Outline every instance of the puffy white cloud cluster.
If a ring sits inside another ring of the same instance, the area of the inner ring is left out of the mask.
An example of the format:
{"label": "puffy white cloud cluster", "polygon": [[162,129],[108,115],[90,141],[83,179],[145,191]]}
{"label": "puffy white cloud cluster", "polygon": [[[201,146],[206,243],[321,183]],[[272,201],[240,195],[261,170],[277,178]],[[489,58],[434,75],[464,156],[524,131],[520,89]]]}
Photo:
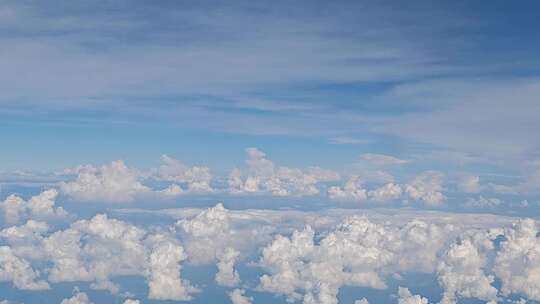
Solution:
{"label": "puffy white cloud cluster", "polygon": [[0,282],[12,282],[14,286],[20,289],[37,290],[49,289],[49,284],[45,281],[38,279],[40,273],[33,269],[28,261],[15,255],[12,249],[8,246],[0,246]]}
{"label": "puffy white cloud cluster", "polygon": [[238,272],[233,268],[240,253],[234,249],[228,246],[223,252],[218,253],[217,257],[218,261],[217,265],[218,269],[215,279],[218,284],[222,286],[233,287],[237,286],[240,282],[240,277]]}
{"label": "puffy white cloud cluster", "polygon": [[77,288],[75,288],[74,291],[73,295],[71,298],[67,298],[61,301],[61,304],[94,304],[90,300],[86,293],[82,292]]}
{"label": "puffy white cloud cluster", "polygon": [[[213,191],[210,184],[212,179],[212,175],[208,167],[195,166],[190,168],[178,160],[166,155],[162,155],[161,160],[162,163],[158,169],[156,175],[156,179],[178,183],[186,184],[188,190],[186,191],[204,193]],[[177,184],[176,187],[180,187]]]}
{"label": "puffy white cloud cluster", "polygon": [[184,240],[186,248],[191,258],[191,261],[195,263],[210,263],[217,261],[218,272],[216,273],[215,280],[219,286],[234,287],[240,283],[240,278],[239,274],[234,268],[240,253],[234,246],[243,247],[240,242],[249,241],[250,236],[245,237],[231,227],[231,217],[230,213],[221,203],[214,207],[203,211],[192,218],[178,221],[176,225],[179,228]]}
{"label": "puffy white cloud cluster", "polygon": [[402,197],[403,191],[402,187],[398,184],[390,182],[372,190],[364,189],[362,179],[356,175],[352,175],[343,187],[337,186],[333,186],[328,189],[328,195],[332,200],[341,201],[345,201],[360,202],[368,200],[379,202],[384,202],[398,199]]}
{"label": "puffy white cloud cluster", "polygon": [[352,176],[346,183],[343,187],[333,186],[328,189],[328,194],[331,199],[341,201],[363,201],[367,199],[367,190],[363,188],[362,183],[359,176]]}
{"label": "puffy white cloud cluster", "polygon": [[413,295],[407,288],[399,287],[398,290],[398,304],[428,304],[429,302],[427,298],[422,297],[419,295]]}
{"label": "puffy white cloud cluster", "polygon": [[[98,201],[123,203],[130,202],[142,197],[163,198],[175,197],[185,193],[207,193],[213,191],[210,185],[212,178],[209,167],[188,167],[181,162],[164,154],[161,159],[162,163],[159,168],[153,170],[149,173],[144,173],[129,167],[121,159],[99,167],[95,167],[91,165],[80,166],[73,169],[66,169],[64,173],[70,175],[76,175],[75,180],[60,182],[59,186],[64,194],[78,201]],[[165,189],[154,189],[142,183],[146,180],[151,178],[160,181],[172,182]],[[185,184],[185,189],[180,186]]]}
{"label": "puffy white cloud cluster", "polygon": [[232,303],[233,304],[251,304],[254,298],[245,296],[245,290],[241,289],[235,289],[229,293],[229,297]]}
{"label": "puffy white cloud cluster", "polygon": [[501,250],[498,252],[495,260],[494,271],[496,275],[501,281],[502,285],[501,290],[504,296],[513,293],[522,294],[535,301],[540,301],[540,239],[538,236],[538,229],[537,224],[532,220],[528,219],[519,221],[505,231],[505,240],[500,243]]}
{"label": "puffy white cloud cluster", "polygon": [[2,246],[4,258],[0,260],[0,271],[5,262],[6,270],[0,276],[5,281],[11,281],[20,289],[40,289],[49,287],[45,281],[38,281],[39,273],[33,271],[26,259],[45,262],[49,281],[54,283],[82,281],[91,282],[91,288],[108,290],[112,293],[118,293],[119,287],[111,281],[112,277],[126,275],[139,275],[147,278],[149,287],[149,297],[157,299],[184,300],[190,299],[190,293],[197,291],[188,282],[180,277],[180,263],[188,257],[176,238],[159,233],[151,234],[143,229],[119,220],[111,219],[101,213],[88,220],[76,221],[68,228],[45,235],[47,224],[30,221],[23,226],[7,228],[1,231],[0,235],[10,246]]}
{"label": "puffy white cloud cluster", "polygon": [[32,197],[27,201],[15,195],[11,195],[2,202],[0,204],[0,210],[3,214],[4,222],[12,225],[31,218],[34,219],[40,219],[44,220],[65,218],[68,214],[62,207],[55,207],[55,201],[59,193],[54,189],[50,189]]}
{"label": "puffy white cloud cluster", "polygon": [[149,193],[152,190],[140,182],[140,173],[137,171],[126,166],[124,162],[120,160],[96,168],[90,165],[82,166],[68,172],[78,175],[74,181],[64,182],[60,182],[60,188],[66,195],[70,196],[79,201],[98,201],[100,200],[112,202],[126,202],[134,200],[138,196]]}
{"label": "puffy white cloud cluster", "polygon": [[496,301],[498,291],[493,285],[494,279],[494,275],[486,275],[484,270],[487,265],[487,252],[494,250],[493,239],[494,235],[483,233],[477,233],[470,237],[463,239],[451,244],[448,249],[443,252],[437,271],[440,285],[444,290],[442,304],[456,303],[457,296],[468,298],[474,298],[486,301]]}
{"label": "puffy white cloud cluster", "polygon": [[168,300],[187,301],[192,299],[191,293],[199,291],[190,285],[189,281],[182,280],[180,276],[181,267],[179,263],[187,258],[182,246],[174,242],[163,236],[160,235],[156,236],[152,236],[153,249],[150,255],[148,284],[149,286],[149,299]]}
{"label": "puffy white cloud cluster", "polygon": [[249,148],[245,150],[249,159],[245,160],[248,167],[247,174],[243,174],[240,170],[234,169],[230,174],[228,179],[229,189],[231,193],[269,193],[275,196],[282,196],[297,195],[297,196],[318,194],[320,191],[317,185],[323,182],[334,181],[340,179],[339,174],[329,170],[325,170],[317,167],[309,168],[305,170],[294,168],[275,166],[273,162],[266,158],[266,154],[256,148]]}
{"label": "puffy white cloud cluster", "polygon": [[[340,288],[346,286],[385,289],[390,277],[398,277],[409,272],[433,273],[443,291],[441,303],[447,304],[470,298],[493,303],[502,297],[519,296],[538,301],[540,297],[540,243],[537,224],[534,220],[520,220],[511,226],[512,218],[474,214],[454,214],[442,212],[355,210],[296,211],[269,210],[228,210],[220,204],[208,209],[184,209],[160,211],[177,216],[175,225],[146,229],[100,214],[86,220],[80,220],[61,230],[53,231],[46,222],[30,220],[25,224],[0,230],[0,281],[9,282],[19,289],[47,289],[50,283],[67,282],[89,282],[91,288],[108,290],[117,295],[122,288],[113,283],[115,277],[127,275],[143,276],[148,284],[148,298],[159,300],[189,301],[200,291],[182,276],[184,263],[216,265],[215,283],[232,289],[228,294],[232,303],[250,303],[256,300],[246,295],[237,267],[242,261],[259,267],[261,273],[256,290],[279,294],[292,301],[301,301],[307,304],[336,304]],[[428,300],[401,287],[398,291],[398,303],[428,304]],[[76,293],[66,303],[84,299]],[[495,281],[501,283],[501,291],[497,290]],[[356,301],[365,304],[367,299]]]}
{"label": "puffy white cloud cluster", "polygon": [[337,303],[337,293],[341,286],[358,286],[382,289],[386,288],[385,277],[389,274],[399,271],[433,271],[435,267],[436,257],[452,227],[437,227],[418,221],[412,222],[400,228],[372,223],[365,217],[354,216],[346,219],[334,230],[326,234],[316,243],[314,230],[308,225],[303,231],[295,231],[290,238],[279,236],[268,246],[263,249],[260,265],[269,273],[262,276],[260,280],[260,289],[284,295],[290,300],[298,300],[303,299],[304,303],[317,303],[326,304]]}
{"label": "puffy white cloud cluster", "polygon": [[443,183],[443,176],[441,173],[433,171],[427,171],[417,176],[410,182],[406,185],[405,190],[407,194],[411,199],[416,200],[422,201],[425,205],[430,206],[439,206],[445,202],[446,198],[442,192],[444,190]]}
{"label": "puffy white cloud cluster", "polygon": [[139,300],[131,299],[127,299],[122,303],[125,304],[140,304],[140,301]]}
{"label": "puffy white cloud cluster", "polygon": [[354,304],[369,304],[369,301],[365,298],[363,298],[359,300],[355,300]]}

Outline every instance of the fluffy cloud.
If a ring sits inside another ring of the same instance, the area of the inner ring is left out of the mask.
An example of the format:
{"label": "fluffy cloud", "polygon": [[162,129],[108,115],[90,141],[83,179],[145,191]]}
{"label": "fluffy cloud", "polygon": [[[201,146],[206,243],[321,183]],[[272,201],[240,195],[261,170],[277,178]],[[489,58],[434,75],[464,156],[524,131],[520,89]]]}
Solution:
{"label": "fluffy cloud", "polygon": [[229,176],[228,182],[230,192],[235,193],[269,193],[275,196],[304,195],[314,195],[320,192],[317,184],[324,182],[339,180],[339,174],[332,171],[326,170],[316,167],[310,168],[306,170],[302,170],[295,168],[281,167],[275,166],[273,162],[266,158],[266,154],[255,148],[249,148],[245,150],[249,159],[245,160],[248,167],[247,174],[243,174],[240,170],[234,169]]}
{"label": "fluffy cloud", "polygon": [[398,304],[428,304],[428,299],[420,296],[421,295],[412,295],[412,293],[407,288],[399,287],[398,290]]}
{"label": "fluffy cloud", "polygon": [[[78,201],[99,201],[125,203],[130,202],[142,197],[161,198],[172,198],[187,193],[207,193],[213,191],[210,185],[212,178],[209,168],[205,167],[195,167],[189,168],[176,159],[163,155],[161,159],[162,163],[158,169],[154,169],[149,173],[142,173],[136,169],[130,168],[121,160],[99,167],[88,165],[64,170],[64,174],[76,175],[75,180],[59,183],[60,188],[64,194]],[[158,181],[172,182],[165,189],[153,189],[142,183],[151,178]]]}
{"label": "fluffy cloud", "polygon": [[67,195],[77,200],[84,201],[96,201],[100,200],[114,202],[128,202],[134,200],[137,196],[151,192],[149,187],[143,185],[139,180],[140,176],[139,172],[126,166],[124,162],[120,160],[97,168],[90,165],[79,167],[73,171],[77,176],[74,181],[60,183],[60,189]]}
{"label": "fluffy cloud", "polygon": [[0,282],[12,282],[14,286],[20,289],[33,290],[38,290],[49,289],[49,284],[43,280],[39,280],[39,273],[32,268],[29,262],[16,256],[11,248],[7,246],[0,246]]}
{"label": "fluffy cloud", "polygon": [[337,186],[333,186],[328,189],[328,195],[330,199],[338,201],[347,201],[360,202],[368,200],[372,200],[378,202],[382,202],[399,199],[403,193],[402,187],[400,185],[393,183],[387,183],[378,188],[371,190],[364,189],[362,179],[358,176],[352,175],[343,187]]}
{"label": "fluffy cloud", "polygon": [[55,207],[55,200],[59,193],[54,189],[50,189],[42,192],[38,195],[32,197],[27,201],[15,195],[11,195],[4,200],[0,205],[0,209],[2,212],[4,217],[4,221],[9,224],[16,224],[25,219],[55,219],[64,218],[67,216],[67,212],[61,207]]}
{"label": "fluffy cloud", "polygon": [[191,293],[197,292],[197,289],[191,286],[189,282],[181,279],[180,274],[181,267],[179,263],[187,258],[187,257],[182,247],[170,240],[161,236],[153,237],[154,245],[150,257],[149,267],[150,273],[148,280],[149,290],[149,299],[187,301],[192,299]]}
{"label": "fluffy cloud", "polygon": [[540,240],[538,236],[538,229],[536,223],[531,219],[519,221],[505,231],[505,238],[500,245],[501,249],[497,254],[495,261],[494,272],[501,281],[502,285],[501,290],[504,295],[508,295],[512,293],[522,294],[535,301],[540,301]]}
{"label": "fluffy cloud", "polygon": [[355,300],[354,304],[369,304],[369,301],[365,298],[363,298],[359,300]]}
{"label": "fluffy cloud", "polygon": [[122,303],[125,304],[140,304],[140,301],[138,300],[131,299],[127,299]]}
{"label": "fluffy cloud", "polygon": [[231,299],[232,304],[251,304],[254,298],[245,296],[245,290],[241,289],[234,289],[233,291],[229,293],[230,301]]}
{"label": "fluffy cloud", "polygon": [[442,260],[437,268],[439,282],[444,291],[441,303],[445,304],[456,303],[456,297],[459,296],[467,298],[476,298],[487,302],[492,301],[496,301],[498,292],[496,288],[491,285],[494,281],[494,276],[485,274],[484,269],[487,263],[485,255],[485,251],[493,250],[493,242],[483,233],[478,233],[476,237],[464,239],[452,244],[442,255]]}
{"label": "fluffy cloud", "polygon": [[240,253],[232,248],[228,247],[222,252],[218,253],[217,257],[218,261],[217,265],[218,269],[215,279],[218,285],[230,287],[236,287],[240,282],[239,273],[233,268]]}
{"label": "fluffy cloud", "polygon": [[328,189],[328,194],[331,200],[345,201],[363,201],[367,199],[367,190],[363,189],[361,181],[359,176],[352,176],[346,183],[343,187],[333,186]]}
{"label": "fluffy cloud", "polygon": [[8,244],[10,245],[14,253],[19,257],[26,258],[32,260],[36,260],[44,257],[43,246],[43,235],[49,230],[49,226],[44,222],[29,220],[23,225],[6,228],[0,231],[0,238]]}
{"label": "fluffy cloud", "polygon": [[446,199],[446,198],[442,192],[444,190],[443,183],[443,177],[441,173],[433,171],[428,171],[421,174],[416,177],[409,183],[405,186],[405,191],[411,199],[416,200],[422,201],[425,205],[433,207],[442,205]]}
{"label": "fluffy cloud", "polygon": [[398,199],[402,196],[402,189],[400,185],[393,183],[388,183],[374,190],[368,191],[367,195],[368,193],[369,198],[375,201],[381,201],[381,202]]}
{"label": "fluffy cloud", "polygon": [[212,191],[210,184],[212,177],[209,167],[201,167],[195,166],[190,168],[178,160],[175,159],[166,155],[162,155],[161,159],[162,163],[157,172],[156,177],[161,180],[174,182],[177,183],[182,183],[187,185],[187,190],[191,192],[198,192],[203,193]]}
{"label": "fluffy cloud", "polygon": [[62,300],[61,304],[94,304],[90,300],[86,293],[82,292],[81,292],[76,288],[75,288],[73,296],[70,298],[69,298]]}
{"label": "fluffy cloud", "polygon": [[[489,215],[452,214],[438,211],[426,212],[414,210],[326,210],[322,211],[268,210],[228,210],[220,203],[213,208],[145,211],[149,214],[171,215],[177,219],[174,225],[144,228],[100,214],[86,220],[80,220],[61,230],[51,231],[48,223],[31,220],[22,225],[0,230],[0,281],[11,282],[16,288],[27,289],[48,288],[45,276],[50,283],[88,281],[91,287],[118,293],[122,287],[112,283],[115,277],[126,275],[144,277],[148,283],[148,298],[159,300],[190,300],[199,291],[182,276],[184,263],[217,265],[216,284],[228,287],[239,288],[241,281],[235,266],[246,261],[260,270],[258,290],[285,296],[288,300],[314,304],[336,304],[339,290],[344,286],[384,289],[390,277],[413,272],[434,274],[443,292],[443,303],[454,303],[468,297],[492,303],[502,296],[517,295],[533,300],[539,300],[540,249],[537,224],[532,220],[521,220],[511,225],[512,218]],[[426,299],[400,289],[398,303],[427,303]],[[229,296],[239,303],[253,302],[242,289],[235,289]],[[501,291],[496,290],[496,281],[501,283]]]}
{"label": "fluffy cloud", "polygon": [[337,295],[339,287],[343,285],[377,288],[386,288],[385,284],[379,273],[382,268],[391,262],[393,254],[386,248],[379,245],[388,241],[384,228],[371,223],[363,218],[353,217],[343,223],[316,244],[314,240],[315,233],[309,225],[302,231],[295,231],[290,238],[279,236],[268,246],[263,249],[260,265],[270,273],[262,276],[260,280],[260,289],[267,291],[285,295],[290,300],[298,300],[303,299],[304,303],[318,303],[333,304],[337,303]]}

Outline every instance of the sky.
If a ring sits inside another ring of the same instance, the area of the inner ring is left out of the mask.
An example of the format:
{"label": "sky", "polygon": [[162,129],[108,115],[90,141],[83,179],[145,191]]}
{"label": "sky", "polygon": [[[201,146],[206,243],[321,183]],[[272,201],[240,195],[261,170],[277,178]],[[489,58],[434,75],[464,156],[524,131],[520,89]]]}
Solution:
{"label": "sky", "polygon": [[[330,1],[66,1],[0,1],[0,295],[0,303],[48,303],[75,304],[104,303],[285,303],[325,304],[348,303],[533,303],[540,300],[540,241],[537,236],[540,216],[540,32],[539,3],[535,1]],[[414,254],[421,250],[425,263],[414,262]]]}

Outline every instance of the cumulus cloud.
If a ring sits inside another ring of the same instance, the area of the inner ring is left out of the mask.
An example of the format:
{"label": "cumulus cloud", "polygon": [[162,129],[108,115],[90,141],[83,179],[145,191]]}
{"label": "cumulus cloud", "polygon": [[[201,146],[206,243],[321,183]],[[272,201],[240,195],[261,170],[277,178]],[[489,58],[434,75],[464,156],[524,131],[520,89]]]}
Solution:
{"label": "cumulus cloud", "polygon": [[442,191],[444,191],[443,182],[443,176],[441,173],[433,171],[427,171],[417,176],[410,182],[405,186],[405,191],[410,198],[414,200],[421,201],[427,206],[433,207],[442,205],[445,202],[446,198]]}
{"label": "cumulus cloud", "polygon": [[231,299],[232,304],[251,304],[254,298],[245,296],[245,290],[241,289],[235,289],[229,293],[230,301]]}
{"label": "cumulus cloud", "polygon": [[395,183],[387,183],[379,187],[372,190],[368,190],[364,188],[362,179],[356,175],[352,175],[344,186],[333,186],[328,189],[328,195],[330,199],[338,201],[344,201],[361,202],[369,200],[380,202],[384,202],[398,199],[402,197],[403,191],[401,186]]}
{"label": "cumulus cloud", "polygon": [[317,186],[319,183],[338,180],[341,177],[335,172],[315,167],[309,168],[305,170],[294,168],[275,166],[273,162],[266,158],[266,154],[256,148],[248,148],[246,151],[248,158],[246,162],[248,169],[246,174],[242,173],[239,169],[234,169],[229,176],[228,181],[230,193],[268,193],[275,196],[282,196],[297,195],[297,196],[318,194],[320,191]]}
{"label": "cumulus cloud", "polygon": [[[5,228],[0,233],[0,249],[0,281],[11,282],[15,288],[28,289],[48,288],[48,282],[89,282],[91,288],[106,289],[120,296],[121,286],[113,283],[118,276],[142,276],[148,283],[148,299],[185,301],[194,298],[199,290],[183,277],[184,263],[216,265],[217,271],[215,280],[218,285],[235,288],[242,286],[236,267],[246,261],[261,271],[256,290],[282,295],[289,300],[312,304],[336,304],[339,290],[344,286],[386,289],[389,279],[412,271],[435,275],[442,291],[442,303],[453,303],[469,298],[489,302],[498,301],[499,297],[520,296],[533,300],[539,300],[540,246],[537,223],[531,219],[509,224],[516,219],[492,215],[453,214],[437,211],[400,210],[394,211],[337,209],[316,211],[272,210],[229,210],[219,204],[211,208],[152,211],[175,216],[176,224],[145,228],[99,214],[89,219],[75,221],[68,227],[53,232],[46,222],[30,220],[22,225]],[[398,303],[428,303],[425,298],[400,289]],[[241,288],[230,293],[231,301],[254,302]]]}
{"label": "cumulus cloud", "polygon": [[59,219],[64,218],[69,214],[61,207],[55,207],[55,201],[59,193],[54,189],[50,189],[45,191],[44,191],[38,195],[32,197],[27,201],[15,195],[11,195],[4,200],[0,205],[0,209],[2,212],[4,217],[4,221],[9,224],[16,224],[23,220],[32,218],[33,219],[40,219],[44,220],[51,219]]}
{"label": "cumulus cloud", "polygon": [[218,285],[229,287],[233,287],[237,286],[240,282],[240,277],[238,272],[233,268],[239,255],[239,252],[228,246],[223,252],[218,253],[217,257],[218,261],[217,265],[218,269],[215,279]]}
{"label": "cumulus cloud", "polygon": [[398,290],[398,304],[428,304],[428,299],[420,296],[421,295],[412,295],[412,293],[407,288],[399,287]]}
{"label": "cumulus cloud", "polygon": [[537,224],[532,219],[524,219],[514,224],[513,227],[506,229],[504,236],[505,238],[500,245],[501,249],[497,254],[494,267],[494,272],[501,281],[502,285],[501,290],[504,295],[508,295],[512,293],[520,294],[526,296],[531,300],[540,301],[540,241]]}
{"label": "cumulus cloud", "polygon": [[178,160],[166,155],[162,155],[161,160],[162,163],[157,171],[156,177],[161,180],[185,184],[188,192],[198,192],[203,193],[212,191],[211,185],[212,175],[209,168],[196,166],[190,168]]}
{"label": "cumulus cloud", "polygon": [[149,290],[149,299],[187,301],[192,299],[191,293],[197,292],[196,288],[192,287],[188,281],[181,279],[180,274],[181,267],[179,263],[187,258],[182,246],[179,245],[172,241],[157,235],[153,240],[155,243],[151,252],[149,266],[150,272],[148,280]]}
{"label": "cumulus cloud", "polygon": [[74,181],[64,182],[60,182],[60,189],[67,195],[79,201],[96,201],[100,200],[112,202],[128,202],[134,200],[137,196],[148,193],[152,190],[139,181],[140,176],[139,172],[126,166],[124,162],[119,160],[97,168],[91,165],[83,166],[73,170],[77,176]]}
{"label": "cumulus cloud", "polygon": [[125,304],[140,304],[140,301],[139,300],[131,299],[127,299],[122,303]]}
{"label": "cumulus cloud", "polygon": [[468,238],[452,244],[442,255],[442,259],[437,270],[439,283],[444,290],[442,304],[456,303],[456,297],[459,296],[467,298],[476,298],[487,302],[492,301],[496,301],[498,291],[492,284],[494,281],[494,275],[486,275],[484,269],[487,263],[485,253],[488,250],[493,250],[493,243],[485,233],[479,233],[472,240]]}
{"label": "cumulus cloud", "polygon": [[0,246],[0,282],[12,282],[14,286],[20,289],[31,290],[42,290],[51,288],[47,282],[39,279],[39,272],[33,269],[28,261],[16,256],[13,251],[9,246]]}
{"label": "cumulus cloud", "polygon": [[354,304],[369,304],[369,301],[365,298],[363,298],[359,300],[355,300]]}
{"label": "cumulus cloud", "polygon": [[332,200],[345,201],[357,201],[355,202],[363,201],[367,199],[367,190],[363,188],[362,183],[359,176],[351,176],[343,187],[337,186],[333,186],[328,189],[328,195]]}
{"label": "cumulus cloud", "polygon": [[369,198],[375,201],[381,201],[381,202],[398,199],[402,196],[402,189],[400,185],[393,183],[388,183],[374,190],[368,191],[368,194],[367,192]]}
{"label": "cumulus cloud", "polygon": [[72,296],[73,297],[62,300],[61,304],[94,304],[90,300],[86,293],[82,292],[77,288],[75,288]]}

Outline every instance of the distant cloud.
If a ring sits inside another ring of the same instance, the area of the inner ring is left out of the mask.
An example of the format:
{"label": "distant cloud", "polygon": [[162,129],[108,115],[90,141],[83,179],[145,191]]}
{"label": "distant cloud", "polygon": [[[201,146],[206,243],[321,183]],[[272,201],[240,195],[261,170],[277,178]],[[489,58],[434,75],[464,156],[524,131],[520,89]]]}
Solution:
{"label": "distant cloud", "polygon": [[404,160],[397,158],[393,156],[381,154],[366,153],[366,154],[361,154],[360,159],[370,164],[377,166],[381,166],[398,165],[405,164],[411,162],[408,160]]}
{"label": "distant cloud", "polygon": [[339,137],[330,138],[329,141],[331,144],[342,145],[350,145],[363,144],[367,144],[371,142],[370,140],[363,139],[347,136],[337,136]]}

